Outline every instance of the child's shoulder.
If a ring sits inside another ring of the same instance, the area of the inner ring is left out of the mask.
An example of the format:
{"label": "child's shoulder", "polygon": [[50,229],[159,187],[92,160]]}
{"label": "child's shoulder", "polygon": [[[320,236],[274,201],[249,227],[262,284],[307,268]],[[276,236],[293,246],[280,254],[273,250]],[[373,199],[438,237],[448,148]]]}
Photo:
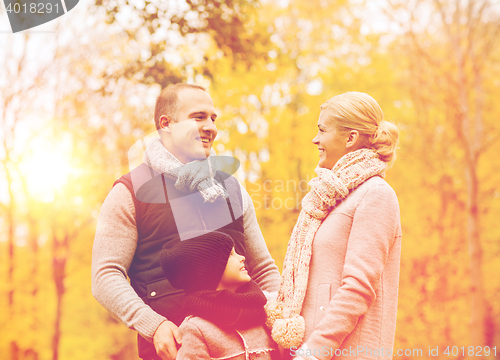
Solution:
{"label": "child's shoulder", "polygon": [[229,354],[242,354],[245,350],[244,345],[236,330],[232,329],[224,330],[207,320],[196,316],[188,316],[182,323],[179,328],[183,344],[187,342],[202,343],[204,344],[210,353],[212,358],[218,358],[225,357]]}
{"label": "child's shoulder", "polygon": [[190,315],[185,318],[179,327],[180,328],[193,327],[191,326],[201,327],[203,328],[209,326],[215,326],[214,324],[209,321],[197,316]]}
{"label": "child's shoulder", "polygon": [[263,326],[257,326],[247,329],[238,331],[233,328],[228,329],[226,328],[223,329],[207,320],[197,316],[187,316],[179,328],[181,335],[189,333],[191,335],[203,337],[206,342],[211,343],[209,342],[219,343],[223,340],[229,343],[233,342],[236,343],[243,341],[253,345],[257,348],[260,346],[265,344],[267,348],[275,348],[275,344],[272,340],[268,330]]}
{"label": "child's shoulder", "polygon": [[243,358],[243,354],[259,354],[264,353],[270,355],[262,357],[262,360],[271,360],[270,353],[278,350],[277,346],[264,326],[258,326],[248,329],[238,331],[234,328],[230,329],[223,329],[205,319],[195,316],[188,316],[182,323],[179,328],[181,333],[183,344],[190,348],[198,344],[203,343],[209,353],[211,358],[233,358],[238,359]]}
{"label": "child's shoulder", "polygon": [[229,331],[223,330],[219,327],[211,322],[207,320],[197,316],[189,316],[184,319],[179,328],[181,333],[191,332],[198,332],[202,334],[206,338],[219,338],[222,336],[229,337],[237,335],[236,331]]}

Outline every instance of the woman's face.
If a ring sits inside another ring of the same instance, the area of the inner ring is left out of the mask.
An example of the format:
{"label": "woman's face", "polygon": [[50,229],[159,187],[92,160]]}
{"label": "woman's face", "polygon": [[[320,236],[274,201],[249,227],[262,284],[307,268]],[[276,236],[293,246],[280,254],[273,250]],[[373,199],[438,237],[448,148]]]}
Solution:
{"label": "woman's face", "polygon": [[326,109],[321,111],[318,122],[318,133],[312,140],[314,144],[318,146],[320,160],[319,161],[318,166],[322,168],[332,169],[338,160],[350,151],[346,146],[347,144],[347,137],[343,137],[336,129],[332,121],[328,119],[328,109]]}

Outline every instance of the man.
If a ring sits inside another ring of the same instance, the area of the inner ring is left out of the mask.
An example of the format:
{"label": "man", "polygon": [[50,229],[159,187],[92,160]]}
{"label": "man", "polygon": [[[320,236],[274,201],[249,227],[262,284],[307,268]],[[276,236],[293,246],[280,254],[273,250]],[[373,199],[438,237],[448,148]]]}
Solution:
{"label": "man", "polygon": [[160,249],[192,230],[210,231],[221,228],[232,236],[238,251],[246,257],[246,266],[252,279],[266,292],[270,293],[278,291],[280,281],[279,272],[269,253],[257,223],[254,209],[248,194],[233,177],[215,169],[216,162],[211,162],[210,151],[217,132],[215,121],[217,116],[212,100],[202,87],[186,84],[175,84],[163,90],[157,100],[155,111],[155,122],[160,138],[149,145],[145,152],[145,163],[116,181],[102,206],[98,220],[92,258],[92,292],[98,302],[130,328],[138,331],[139,356],[145,360],[158,359],[168,360],[176,358],[177,346],[182,342],[177,329],[183,319],[179,301],[183,294],[174,290],[162,273],[158,258]]}

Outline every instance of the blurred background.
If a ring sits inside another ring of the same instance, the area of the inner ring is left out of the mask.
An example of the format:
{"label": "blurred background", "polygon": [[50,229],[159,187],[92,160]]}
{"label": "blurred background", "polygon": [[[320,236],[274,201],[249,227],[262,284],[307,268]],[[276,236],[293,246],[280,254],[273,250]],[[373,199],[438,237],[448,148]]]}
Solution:
{"label": "blurred background", "polygon": [[387,119],[399,125],[401,132],[398,159],[386,178],[399,196],[403,233],[398,317],[395,349],[423,349],[423,353],[408,352],[398,359],[428,358],[428,350],[439,347],[439,359],[469,359],[468,346],[490,346],[491,353],[472,351],[486,359],[500,358],[500,2],[496,0],[277,0],[88,0],[58,20],[18,34],[11,34],[4,6],[0,8],[0,194],[0,359],[35,359],[41,360],[136,359],[135,333],[116,321],[93,298],[90,291],[91,249],[99,210],[114,181],[129,170],[128,151],[135,142],[154,131],[153,107],[160,90],[172,82],[185,81],[206,86],[217,108],[219,134],[214,147],[218,154],[236,156],[242,163],[237,175],[252,196],[261,228],[271,253],[281,270],[288,240],[319,156],[313,142],[321,104],[332,96],[351,90],[369,93],[380,103]]}

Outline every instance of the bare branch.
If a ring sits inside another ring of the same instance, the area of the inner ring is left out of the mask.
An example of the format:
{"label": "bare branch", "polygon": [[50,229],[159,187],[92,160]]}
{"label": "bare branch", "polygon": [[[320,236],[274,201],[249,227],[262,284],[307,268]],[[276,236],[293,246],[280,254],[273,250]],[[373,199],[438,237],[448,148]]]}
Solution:
{"label": "bare branch", "polygon": [[[483,63],[489,56],[497,43],[499,39],[498,35],[500,31],[500,21],[494,25],[490,23],[490,26],[486,26],[486,33],[491,36],[484,36],[487,40],[482,48],[478,52],[478,58],[480,59],[480,63]],[[492,29],[488,32],[489,27]]]}
{"label": "bare branch", "polygon": [[474,36],[479,24],[482,20],[484,12],[489,4],[487,0],[483,2],[481,6],[478,11],[476,16],[474,16],[474,10],[475,0],[469,0],[468,13],[468,37],[470,41],[469,44],[471,47],[474,40]]}
{"label": "bare branch", "polygon": [[483,153],[485,152],[498,141],[500,140],[500,132],[496,132],[498,133],[491,135],[486,139],[485,140],[483,144],[478,150],[479,153]]}
{"label": "bare branch", "polygon": [[443,6],[439,0],[434,0],[434,2],[436,5],[439,11],[445,29],[450,39],[450,41],[453,41],[453,37],[451,29],[451,25],[447,23],[446,16]]}

